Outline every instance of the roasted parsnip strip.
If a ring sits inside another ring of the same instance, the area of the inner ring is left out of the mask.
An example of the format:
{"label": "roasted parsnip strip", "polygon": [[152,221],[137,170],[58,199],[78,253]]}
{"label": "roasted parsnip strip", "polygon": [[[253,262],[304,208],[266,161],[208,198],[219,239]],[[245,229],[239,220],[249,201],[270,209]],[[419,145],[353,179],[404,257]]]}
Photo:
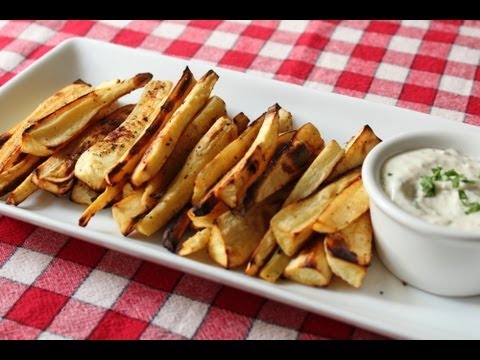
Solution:
{"label": "roasted parsnip strip", "polygon": [[67,104],[94,90],[90,86],[79,80],[72,84],[71,84],[60,90],[40,104],[33,112],[8,132],[11,135],[4,135],[8,139],[3,145],[0,150],[0,172],[12,166],[17,161],[18,157],[21,153],[22,138],[22,134],[25,129],[51,113],[61,108]]}
{"label": "roasted parsnip strip", "polygon": [[[241,160],[256,139],[265,119],[265,113],[247,127],[234,142],[228,146],[213,159],[201,172],[197,177],[192,202],[194,208],[190,213],[196,216],[203,216],[209,213],[213,208],[218,200],[214,195],[218,187],[223,186],[220,180],[224,175],[228,175],[230,170]],[[291,114],[284,109],[280,108],[279,112],[279,126],[278,130],[279,134],[275,151],[277,151],[282,142],[289,142],[294,133]]]}
{"label": "roasted parsnip strip", "polygon": [[264,115],[263,115],[250,125],[244,132],[240,133],[239,137],[225,148],[210,162],[201,170],[196,179],[192,201],[193,205],[199,205],[206,192],[242,158],[251,146],[257,137],[264,120]]}
{"label": "roasted parsnip strip", "polygon": [[111,168],[116,165],[121,158],[129,149],[140,135],[142,131],[148,124],[154,120],[167,96],[171,88],[171,82],[159,81],[152,80],[146,86],[140,98],[138,103],[128,117],[121,125],[111,132],[102,140],[96,143],[81,155],[76,164],[75,169],[75,176],[97,191],[103,190],[106,185],[106,177]]}
{"label": "roasted parsnip strip", "polygon": [[134,229],[136,222],[141,219],[142,215],[152,209],[142,202],[142,197],[144,192],[144,188],[141,188],[135,191],[112,206],[112,215],[120,232],[125,236],[129,235]]}
{"label": "roasted parsnip strip", "polygon": [[73,186],[72,190],[70,194],[70,200],[75,203],[88,206],[92,204],[99,195],[99,194],[92,189],[86,184],[79,180],[76,180]]}
{"label": "roasted parsnip strip", "polygon": [[181,243],[177,252],[181,256],[187,256],[191,254],[199,251],[207,247],[210,239],[211,234],[211,230],[209,227],[197,232],[182,243]]}
{"label": "roasted parsnip strip", "polygon": [[300,128],[295,134],[292,139],[272,161],[265,172],[252,188],[252,197],[253,203],[259,203],[292,181],[299,177],[315,158],[323,148],[324,142],[318,130],[311,123],[307,123]]}
{"label": "roasted parsnip strip", "polygon": [[215,190],[216,199],[220,199],[231,208],[237,208],[243,201],[248,189],[261,175],[267,166],[274,154],[278,137],[278,114],[280,107],[276,103],[268,110],[261,128],[254,142],[240,161],[222,178]]}
{"label": "roasted parsnip strip", "polygon": [[32,180],[37,187],[60,196],[65,194],[72,188],[74,181],[74,171],[77,160],[84,152],[99,141],[103,140],[105,136],[122,124],[135,107],[132,105],[127,105],[118,109],[108,116],[96,123],[91,125],[82,133],[66,146],[55,153],[34,170]]}
{"label": "roasted parsnip strip", "polygon": [[234,123],[236,124],[238,131],[239,134],[243,133],[248,126],[248,125],[250,121],[248,117],[242,112],[239,112],[233,119]]}
{"label": "roasted parsnip strip", "polygon": [[9,195],[6,202],[7,204],[16,206],[20,204],[25,200],[32,194],[38,190],[38,188],[32,181],[32,173],[16,188]]}
{"label": "roasted parsnip strip", "polygon": [[352,137],[345,147],[344,155],[336,165],[332,172],[326,181],[328,182],[334,179],[344,173],[357,167],[362,165],[367,155],[375,146],[381,142],[381,140],[368,125],[365,125],[356,136]]}
{"label": "roasted parsnip strip", "polygon": [[148,236],[159,230],[180,210],[189,203],[193,192],[194,182],[199,171],[221,150],[237,137],[237,130],[235,125],[228,117],[221,117],[202,138],[191,153],[182,169],[171,183],[168,189],[159,202],[144,218],[137,223],[136,229],[141,233]]}
{"label": "roasted parsnip strip", "polygon": [[79,225],[83,227],[87,226],[91,218],[99,211],[105,208],[121,194],[123,189],[124,183],[120,183],[114,186],[107,186],[103,193],[101,193],[89,207],[83,213],[79,220]]}
{"label": "roasted parsnip strip", "polygon": [[[147,150],[151,141],[155,139],[155,136],[152,136],[148,139],[155,129],[156,128],[150,126],[144,129],[144,132],[135,143],[122,157],[118,162],[109,172],[106,179],[108,184],[111,185],[122,181],[131,175]],[[193,75],[188,77],[188,73],[182,78],[177,89],[171,95],[179,97],[175,94],[180,94],[184,99],[188,91],[190,91],[194,83]],[[217,110],[217,101],[224,102],[216,98],[214,102],[213,109],[209,108],[209,110]],[[215,117],[211,122],[226,112],[211,117]],[[166,115],[171,116],[173,109]],[[206,112],[204,115],[208,117],[210,113]],[[163,125],[167,125],[164,118]],[[176,106],[180,105],[177,100]],[[185,85],[184,82],[188,82]],[[171,146],[175,146],[172,143]]]}
{"label": "roasted parsnip strip", "polygon": [[352,263],[363,266],[369,266],[372,258],[372,249],[373,231],[369,211],[367,211],[358,218],[343,229],[333,234],[329,237],[327,246],[333,256]]}
{"label": "roasted parsnip strip", "polygon": [[287,256],[280,248],[276,248],[272,256],[261,270],[259,274],[259,277],[265,280],[273,283],[276,282],[279,277],[283,274],[284,270],[290,261],[290,257]]}
{"label": "roasted parsnip strip", "polygon": [[343,236],[338,233],[331,234],[328,234],[325,239],[324,244],[327,261],[333,273],[355,288],[359,288],[362,284],[364,278],[367,272],[367,267],[359,265],[353,262],[345,260],[347,254],[342,253],[342,257],[338,256],[337,247],[338,242],[344,242]]}
{"label": "roasted parsnip strip", "polygon": [[183,236],[189,227],[191,222],[187,214],[189,208],[189,204],[184,209],[175,216],[166,227],[165,231],[162,238],[162,245],[168,250],[174,253],[179,246]]}
{"label": "roasted parsnip strip", "polygon": [[318,217],[313,227],[316,232],[323,233],[332,233],[343,229],[369,209],[369,197],[360,178],[341,192]]}
{"label": "roasted parsnip strip", "polygon": [[30,174],[44,159],[40,157],[34,156],[27,154],[22,154],[19,158],[17,163],[5,170],[0,173],[0,196],[3,196],[9,192],[13,190],[25,180]]}
{"label": "roasted parsnip strip", "polygon": [[327,207],[333,199],[345,189],[360,178],[360,170],[355,170],[348,173],[333,183],[310,196],[299,201],[291,204],[279,211],[271,220],[271,226],[278,243],[284,252],[289,256],[293,256],[313,233],[313,226],[318,217]]}
{"label": "roasted parsnip strip", "polygon": [[136,186],[140,186],[154,177],[165,163],[179,140],[181,135],[196,114],[207,102],[214,86],[218,79],[218,75],[214,72],[210,70],[200,79],[187,96],[184,101],[150,144],[140,162],[136,167],[132,175],[132,183]]}
{"label": "roasted parsnip strip", "polygon": [[332,271],[329,266],[327,260],[324,245],[324,239],[323,235],[316,235],[299,254],[294,257],[288,264],[285,269],[284,276],[292,280],[309,286],[322,287],[328,286],[332,279],[333,275]]}
{"label": "roasted parsnip strip", "polygon": [[147,204],[152,202],[156,203],[169,184],[180,170],[190,153],[201,138],[215,122],[219,118],[226,115],[226,106],[223,100],[216,96],[212,96],[205,106],[197,113],[195,117],[187,127],[181,136],[181,140],[176,144],[175,148],[157,175],[149,181],[144,192],[143,201]]}
{"label": "roasted parsnip strip", "polygon": [[213,260],[225,268],[233,268],[244,264],[251,256],[256,247],[268,229],[270,219],[280,207],[285,198],[270,198],[248,210],[243,214],[236,211],[230,210],[218,217],[211,228],[211,235],[208,248],[209,253]]}
{"label": "roasted parsnip strip", "polygon": [[58,148],[67,143],[86,128],[93,120],[99,111],[107,107],[119,98],[144,85],[151,79],[152,75],[148,73],[139,74],[130,79],[122,81],[117,81],[116,84],[106,87],[98,88],[91,92],[66,105],[26,128],[22,135],[22,151],[28,153],[39,156],[45,156],[53,154]]}
{"label": "roasted parsnip strip", "polygon": [[[323,149],[299,179],[282,207],[284,207],[309,196],[317,190],[329,175],[337,162],[339,161],[343,154],[343,150],[336,141],[331,140]],[[276,250],[277,255],[263,273],[263,277],[271,281],[276,281],[276,276],[280,276],[282,272],[279,268],[279,264],[285,264],[284,257],[280,254],[282,250],[278,248],[275,236],[270,228],[267,233],[260,242],[253,255],[247,267],[246,273],[251,276],[257,275],[260,270],[267,262],[272,255]]]}

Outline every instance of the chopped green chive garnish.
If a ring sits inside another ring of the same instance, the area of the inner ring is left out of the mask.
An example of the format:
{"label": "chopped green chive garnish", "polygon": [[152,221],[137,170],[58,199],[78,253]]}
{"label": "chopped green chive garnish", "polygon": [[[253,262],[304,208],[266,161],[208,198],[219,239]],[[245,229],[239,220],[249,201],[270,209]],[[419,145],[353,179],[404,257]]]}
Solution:
{"label": "chopped green chive garnish", "polygon": [[[460,184],[460,182],[468,184],[474,184],[475,181],[466,178],[465,175],[459,173],[453,169],[448,170],[442,174],[442,167],[438,167],[431,169],[432,173],[432,176],[422,176],[420,180],[420,185],[424,194],[424,197],[434,197],[436,194],[436,190],[434,181],[450,181],[453,189],[458,189]],[[469,215],[470,214],[480,211],[480,202],[470,202],[466,193],[464,190],[459,189],[458,193],[459,198],[462,204],[466,209],[465,214]]]}

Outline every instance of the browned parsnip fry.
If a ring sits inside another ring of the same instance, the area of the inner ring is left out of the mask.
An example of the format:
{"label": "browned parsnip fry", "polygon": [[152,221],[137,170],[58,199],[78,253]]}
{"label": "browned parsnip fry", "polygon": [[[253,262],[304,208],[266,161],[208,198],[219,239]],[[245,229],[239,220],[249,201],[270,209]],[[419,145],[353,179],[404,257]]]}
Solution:
{"label": "browned parsnip fry", "polygon": [[70,200],[75,203],[88,206],[92,204],[99,195],[99,194],[92,189],[86,184],[79,180],[76,180],[70,194]]}
{"label": "browned parsnip fry", "polygon": [[4,196],[9,192],[13,190],[25,180],[29,175],[44,159],[36,156],[32,156],[28,154],[23,154],[14,165],[0,173],[0,196]]}
{"label": "browned parsnip fry", "polygon": [[313,233],[313,226],[319,214],[323,212],[331,202],[340,193],[351,184],[360,178],[360,170],[355,170],[342,177],[338,180],[310,196],[283,208],[271,219],[271,226],[278,243],[287,256],[293,256]]}
{"label": "browned parsnip fry", "polygon": [[[336,141],[332,140],[325,147],[311,164],[298,181],[283,206],[284,207],[309,196],[316,191],[329,175],[335,165],[339,160],[343,154],[343,150]],[[286,264],[286,256],[281,249],[276,249],[278,247],[275,236],[270,228],[267,233],[260,242],[252,257],[246,269],[246,273],[251,276],[257,275],[260,270],[269,260],[272,254],[276,253],[275,259],[272,257],[271,264],[269,264],[263,272],[263,277],[274,282],[282,273],[281,265]]]}
{"label": "browned parsnip fry", "polygon": [[327,261],[333,273],[355,288],[359,288],[361,286],[367,271],[367,267],[342,259],[349,256],[343,253],[341,257],[335,255],[335,250],[338,242],[342,242],[344,241],[342,237],[338,232],[333,234],[328,234],[325,239],[324,244]]}
{"label": "browned parsnip fry", "polygon": [[183,236],[189,227],[191,223],[191,221],[187,215],[187,212],[190,206],[188,204],[176,217],[172,219],[166,227],[165,231],[162,238],[162,244],[168,251],[175,252],[179,245],[181,241]]}
{"label": "browned parsnip fry", "polygon": [[210,162],[202,169],[196,178],[192,202],[195,206],[199,206],[207,191],[242,158],[253,143],[259,132],[264,120],[263,114],[259,119],[254,122],[235,140],[226,147]]}
{"label": "browned parsnip fry", "polygon": [[140,219],[142,215],[149,211],[150,208],[142,202],[142,197],[144,192],[144,188],[140,188],[118,202],[112,206],[112,215],[115,221],[120,232],[125,236],[129,235],[134,229],[136,222]]}
{"label": "browned parsnip fry", "polygon": [[[245,273],[250,276],[256,276],[277,248],[281,251],[277,245],[276,239],[270,227],[257,246],[253,253],[251,258],[246,267]],[[270,278],[270,275],[266,276]]]}
{"label": "browned parsnip fry", "polygon": [[225,268],[233,268],[245,264],[251,256],[256,247],[268,229],[268,225],[271,218],[280,207],[284,199],[275,198],[271,200],[270,199],[249,209],[244,215],[235,211],[230,210],[218,217],[211,228],[211,235],[208,247],[208,251],[213,260]]}
{"label": "browned parsnip fry", "polygon": [[288,198],[284,206],[286,206],[294,202],[307,197],[320,187],[330,174],[332,170],[343,155],[343,150],[335,140],[331,140],[325,147],[307,169],[296,184]]}
{"label": "browned parsnip fry", "polygon": [[215,85],[218,79],[218,75],[214,71],[210,70],[200,79],[187,96],[184,101],[149,145],[141,160],[138,164],[133,172],[131,180],[135,186],[141,186],[154,177],[160,170],[172,152],[180,137],[197,112],[206,104]]}
{"label": "browned parsnip fry", "polygon": [[300,252],[300,253],[291,260],[286,267],[284,273],[285,277],[292,280],[309,286],[322,287],[328,286],[330,284],[333,274],[328,264],[324,247],[324,236],[317,234]]}
{"label": "browned parsnip fry", "polygon": [[18,206],[20,204],[25,200],[32,194],[38,190],[38,188],[32,181],[32,175],[29,175],[15,190],[10,193],[7,199],[6,203],[10,205]]}
{"label": "browned parsnip fry", "polygon": [[79,220],[79,226],[83,227],[87,226],[92,217],[99,211],[105,208],[120,195],[121,195],[124,183],[120,183],[114,186],[107,186],[103,193],[99,195],[91,205],[86,209],[82,215]]}
{"label": "browned parsnip fry", "polygon": [[106,135],[122,124],[134,108],[134,105],[127,105],[118,109],[103,119],[96,123],[91,125],[82,133],[64,147],[52,155],[38,167],[33,172],[32,182],[39,188],[47,191],[59,196],[66,194],[72,188],[74,181],[74,171],[76,162],[82,153],[99,141],[103,140]]}
{"label": "browned parsnip fry", "polygon": [[23,120],[16,124],[15,127],[3,134],[2,137],[7,140],[4,142],[5,148],[0,149],[0,172],[6,167],[10,167],[16,160],[16,159],[21,152],[21,135],[24,130],[44,117],[93,90],[89,85],[78,79],[76,82],[68,85],[57,92],[43,102],[28,116]]}
{"label": "browned parsnip fry", "polygon": [[274,155],[278,137],[278,113],[280,109],[279,105],[275,104],[269,108],[264,121],[256,139],[243,157],[220,181],[218,186],[216,186],[215,193],[216,198],[220,199],[232,209],[238,207],[243,201],[248,189],[261,175]]}
{"label": "browned parsnip fry", "polygon": [[328,182],[346,172],[362,165],[365,158],[374,147],[381,142],[381,141],[369,126],[365,125],[356,136],[352,137],[345,147],[344,155],[336,165],[329,177],[326,181]]}
{"label": "browned parsnip fry", "polygon": [[4,144],[20,129],[23,124],[23,120],[22,122],[17,123],[13,128],[7,131],[0,135],[0,151]]}
{"label": "browned parsnip fry", "polygon": [[300,128],[295,134],[291,140],[274,159],[260,179],[255,184],[252,189],[252,193],[253,203],[258,203],[262,201],[272,194],[300,176],[323,148],[324,142],[316,127],[309,123],[307,123]]}
{"label": "browned parsnip fry", "polygon": [[[343,150],[335,140],[331,140],[310,165],[297,182],[292,191],[283,205],[285,207],[314,193],[328,176],[337,162],[343,154]],[[258,245],[245,271],[247,275],[255,276],[270,258],[277,248],[277,242],[271,229],[270,228]],[[271,281],[275,281],[275,276],[280,276],[282,272],[279,268],[281,264],[285,263],[284,258],[280,254],[281,250],[279,248],[277,255],[268,268],[264,271],[263,275]],[[273,272],[268,272],[269,268]]]}
{"label": "browned parsnip fry", "polygon": [[93,90],[90,86],[80,81],[78,81],[65,87],[43,102],[27,117],[10,130],[11,136],[5,135],[9,138],[3,145],[0,150],[0,172],[10,168],[16,163],[22,153],[21,149],[22,141],[22,134],[25,129],[39,120],[69,103]]}
{"label": "browned parsnip fry", "polygon": [[273,283],[277,281],[279,277],[283,274],[284,270],[290,261],[290,257],[284,254],[280,248],[277,248],[269,260],[261,270],[259,274],[259,277],[265,280]]}
{"label": "browned parsnip fry", "polygon": [[[216,189],[222,185],[219,180],[231,170],[244,156],[255,140],[263,124],[266,113],[264,113],[241,133],[239,137],[215,157],[210,163],[206,165],[197,178],[192,199],[192,204],[196,207],[195,211],[199,211],[205,215],[208,213],[208,209],[212,209],[218,200],[215,196]],[[281,108],[279,111],[279,136],[277,140],[277,145],[289,141],[293,134],[292,130],[293,126],[291,115],[289,112]]]}
{"label": "browned parsnip fry", "polygon": [[148,73],[139,74],[127,80],[119,81],[107,87],[97,88],[93,91],[75,100],[36,122],[25,129],[22,135],[22,151],[28,153],[39,156],[47,156],[52,154],[63,145],[67,143],[86,128],[103,108],[110,106],[114,101],[136,89],[144,86],[153,76]]}
{"label": "browned parsnip fry", "polygon": [[111,132],[102,140],[97,142],[81,155],[75,166],[75,176],[97,191],[105,190],[106,184],[106,177],[111,169],[132,146],[143,130],[147,126],[155,119],[172,86],[171,82],[151,80],[146,86],[140,98],[138,103],[126,119],[121,125]]}
{"label": "browned parsnip fry", "polygon": [[202,138],[191,153],[182,169],[169,186],[167,190],[158,203],[146,216],[137,223],[136,230],[145,235],[149,236],[161,228],[180,210],[189,203],[193,192],[194,182],[199,171],[220,151],[237,137],[237,130],[235,125],[228,117],[220,117]]}
{"label": "browned parsnip fry", "polygon": [[126,182],[122,190],[122,199],[127,197],[132,194],[136,190],[130,182]]}
{"label": "browned parsnip fry", "polygon": [[[182,134],[182,141],[177,143],[172,153],[170,154],[169,159],[174,155],[178,157],[173,161],[178,161],[182,164],[195,144],[208,129],[207,124],[211,126],[220,116],[226,115],[225,103],[219,97],[212,97],[198,112]],[[110,171],[107,177],[107,182],[111,185],[123,180],[132,173],[149,146],[147,142],[143,143],[141,137]],[[175,173],[179,171],[182,166],[177,166]],[[168,158],[167,160],[163,167],[168,163]]]}
{"label": "browned parsnip fry", "polygon": [[224,101],[216,96],[212,96],[208,101],[206,105],[197,113],[195,117],[187,127],[169,158],[156,176],[150,180],[146,187],[143,197],[143,202],[148,205],[151,203],[153,207],[166,189],[169,184],[181,169],[191,151],[201,138],[208,130],[213,125],[216,120],[222,116],[226,116],[226,106]]}
{"label": "browned parsnip fry", "polygon": [[332,233],[343,229],[369,209],[369,200],[368,195],[360,178],[341,192],[327,207],[318,217],[313,227],[316,232],[323,233]]}
{"label": "browned parsnip fry", "polygon": [[227,205],[220,201],[221,202],[216,202],[214,206],[207,214],[203,215],[195,215],[195,208],[191,208],[188,212],[188,215],[192,222],[193,226],[197,229],[208,227],[212,227],[216,219],[221,215],[229,210]]}
{"label": "browned parsnip fry", "polygon": [[280,108],[278,113],[279,117],[279,125],[278,132],[281,133],[287,132],[295,130],[294,127],[293,122],[293,118],[291,113],[285,109],[284,108]]}
{"label": "browned parsnip fry", "polygon": [[211,234],[211,230],[209,227],[197,232],[182,243],[181,243],[177,252],[181,256],[187,256],[191,254],[199,251],[207,247],[210,239]]}
{"label": "browned parsnip fry", "polygon": [[372,245],[373,231],[371,223],[369,211],[367,211],[358,218],[343,229],[333,234],[329,237],[327,246],[333,256],[358,265],[367,266],[370,264],[372,256]]}
{"label": "browned parsnip fry", "polygon": [[234,123],[236,124],[239,134],[243,133],[248,126],[248,125],[250,121],[248,117],[242,112],[239,112],[233,119]]}

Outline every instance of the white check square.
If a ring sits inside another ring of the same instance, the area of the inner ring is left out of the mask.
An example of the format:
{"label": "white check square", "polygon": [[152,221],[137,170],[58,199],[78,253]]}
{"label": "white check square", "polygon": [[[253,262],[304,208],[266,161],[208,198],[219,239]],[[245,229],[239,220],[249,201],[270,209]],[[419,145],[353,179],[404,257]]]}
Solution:
{"label": "white check square", "polygon": [[448,57],[449,60],[478,66],[480,62],[480,50],[474,49],[459,45],[452,45],[452,47]]}
{"label": "white check square", "polygon": [[0,269],[0,276],[25,284],[30,285],[36,280],[47,267],[53,258],[50,256],[34,251],[28,250],[20,247]]}
{"label": "white check square", "polygon": [[33,23],[23,30],[23,31],[19,36],[20,39],[32,41],[39,43],[43,43],[47,41],[51,36],[55,34],[55,31],[47,27]]}
{"label": "white check square", "polygon": [[376,78],[404,83],[409,73],[409,69],[404,67],[386,63],[381,63],[378,67],[375,76]]}
{"label": "white check square", "polygon": [[211,36],[206,41],[205,45],[210,46],[212,46],[224,49],[231,49],[234,45],[238,38],[237,34],[228,33],[220,31],[214,31],[216,32],[212,32]]}
{"label": "white check square", "polygon": [[110,308],[116,301],[119,296],[127,285],[130,280],[99,270],[95,269],[77,290],[73,297],[76,299],[104,308]]}
{"label": "white check square", "polygon": [[440,80],[439,89],[444,91],[453,93],[465,96],[470,96],[473,86],[473,80],[470,80],[454,76],[447,75],[443,75]]}
{"label": "white check square", "polygon": [[208,305],[200,302],[195,301],[183,296],[172,294],[152,322],[154,324],[164,328],[172,332],[183,336],[189,338],[193,336],[203,320],[208,310]]}
{"label": "white check square", "polygon": [[343,41],[345,42],[356,43],[360,40],[363,34],[363,31],[358,29],[351,28],[343,26],[339,25],[341,26],[337,26],[330,39]]}
{"label": "white check square", "polygon": [[289,54],[293,47],[292,45],[283,44],[271,41],[267,42],[266,43],[260,51],[260,55],[265,57],[269,57],[277,59],[283,59],[287,58]]}
{"label": "white check square", "polygon": [[389,49],[395,51],[402,52],[410,54],[415,54],[417,53],[421,43],[421,40],[402,36],[399,35],[395,35],[391,40],[388,46]]}
{"label": "white check square", "polygon": [[186,27],[186,25],[182,24],[165,22],[165,21],[158,26],[154,29],[152,33],[153,35],[169,39],[175,39],[179,37],[184,31]]}
{"label": "white check square", "polygon": [[249,340],[293,340],[297,338],[298,332],[294,330],[272,324],[270,324],[260,320],[255,320],[247,338]]}

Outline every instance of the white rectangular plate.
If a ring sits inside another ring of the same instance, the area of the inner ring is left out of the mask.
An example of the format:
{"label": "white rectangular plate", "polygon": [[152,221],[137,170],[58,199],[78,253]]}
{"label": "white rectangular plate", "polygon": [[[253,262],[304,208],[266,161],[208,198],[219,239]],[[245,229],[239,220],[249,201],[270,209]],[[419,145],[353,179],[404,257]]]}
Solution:
{"label": "white rectangular plate", "polygon": [[[83,207],[43,193],[36,193],[18,208],[0,203],[0,213],[128,254],[247,291],[281,302],[344,321],[389,336],[400,338],[480,338],[479,314],[480,297],[462,298],[448,298],[431,295],[404,284],[388,272],[377,259],[373,262],[362,289],[356,290],[337,280],[327,289],[312,288],[285,281],[275,285],[245,275],[239,272],[225,270],[214,265],[204,256],[194,260],[173,255],[159,245],[159,234],[147,240],[140,237],[124,238],[119,234],[109,212],[104,211],[93,218],[87,229],[76,225]],[[298,125],[309,121],[317,125],[326,140],[335,139],[344,143],[367,122],[380,137],[385,139],[401,132],[432,128],[448,130],[467,126],[420,113],[339,95],[321,92],[281,82],[259,78],[225,69],[213,68],[221,77],[214,91],[226,101],[230,115],[242,110],[251,118],[255,118],[270,105],[277,102],[292,112]],[[5,131],[29,113],[41,101],[59,88],[79,78],[93,84],[109,79],[129,77],[140,72],[152,72],[157,79],[177,80],[185,66],[189,66],[198,78],[212,66],[196,61],[187,61],[163,56],[153,52],[129,48],[86,39],[72,39],[59,46],[0,88],[1,131]],[[125,102],[138,98],[138,92],[125,98]],[[471,131],[480,131],[471,125]]]}

